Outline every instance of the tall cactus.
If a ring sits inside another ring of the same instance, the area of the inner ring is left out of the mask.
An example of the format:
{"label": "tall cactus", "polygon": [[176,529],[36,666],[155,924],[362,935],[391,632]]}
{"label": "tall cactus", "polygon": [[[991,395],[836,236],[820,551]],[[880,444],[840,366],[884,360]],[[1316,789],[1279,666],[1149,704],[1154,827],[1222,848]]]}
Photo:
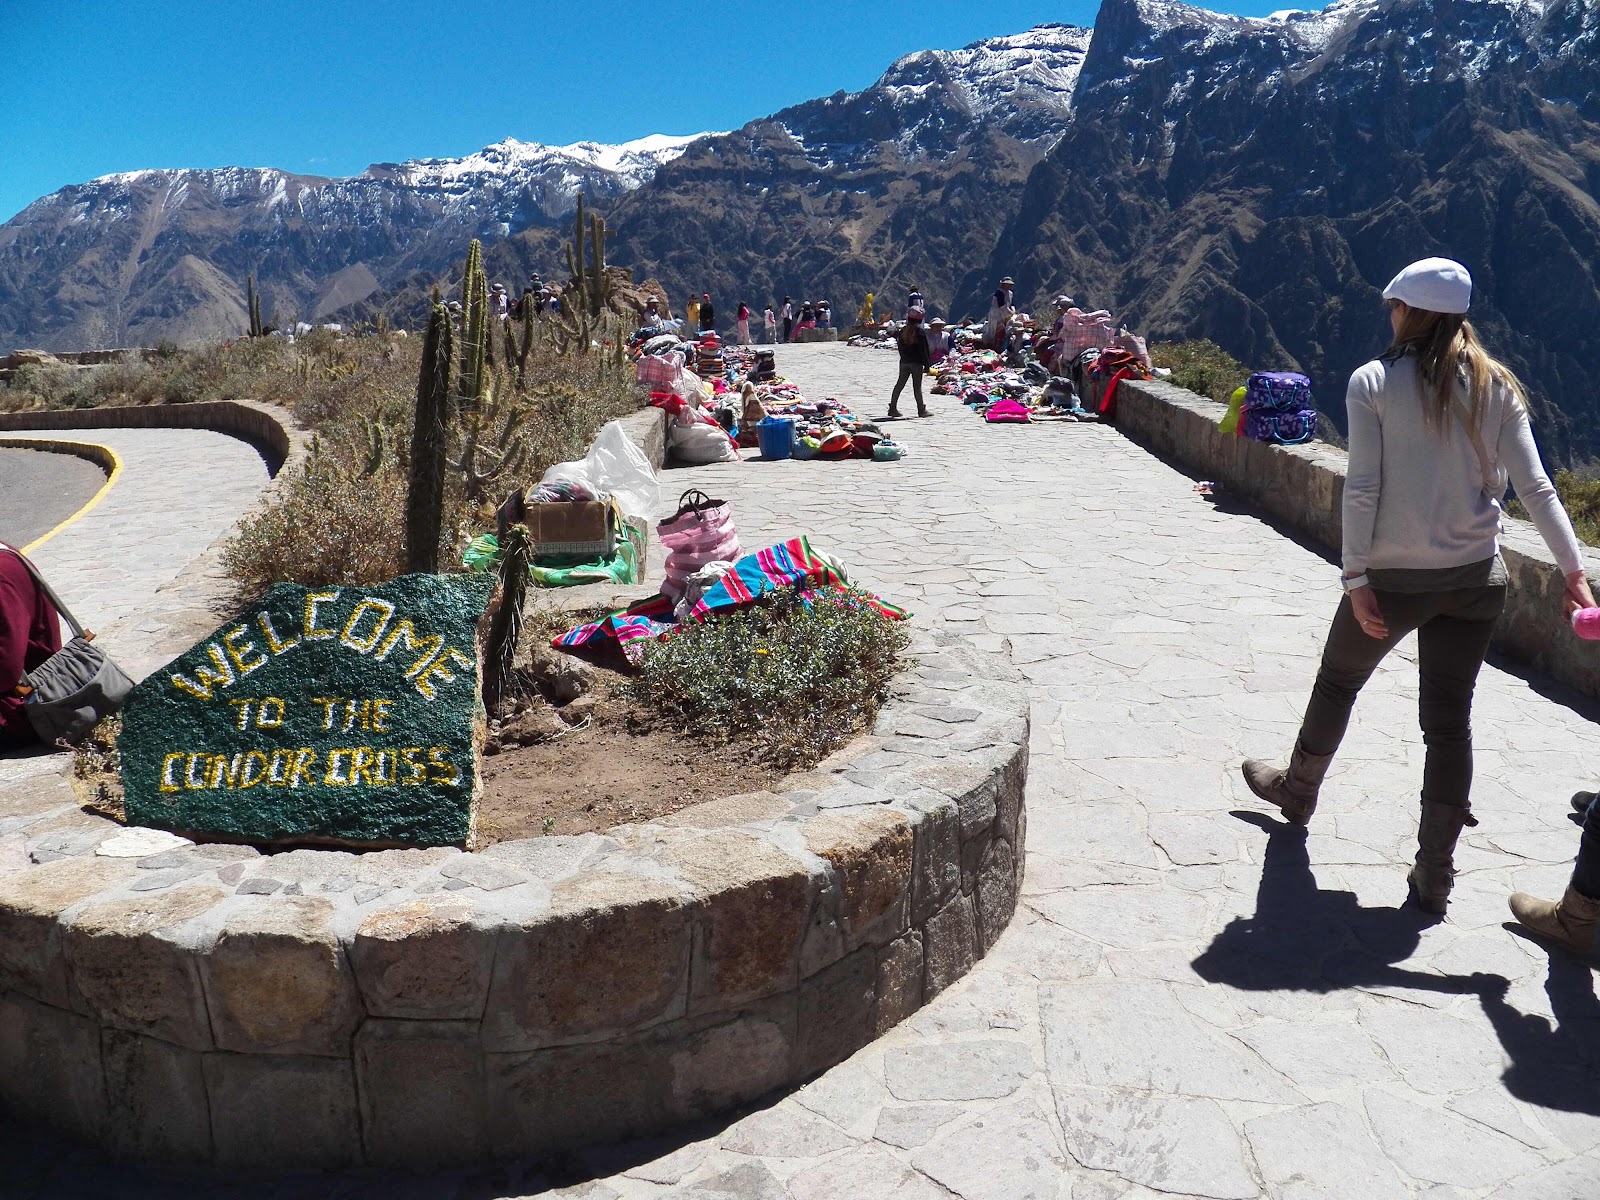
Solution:
{"label": "tall cactus", "polygon": [[575,219],[573,240],[566,245],[566,257],[571,284],[562,296],[561,312],[557,330],[562,351],[574,343],[580,353],[587,354],[611,293],[611,285],[606,272],[605,243],[606,229],[604,219],[598,216],[586,216],[583,197],[580,193]]}
{"label": "tall cactus", "polygon": [[487,365],[489,354],[488,283],[482,266],[481,243],[477,238],[470,243],[462,283],[462,347],[459,392],[464,404],[472,405],[481,401],[487,393],[490,380]]}
{"label": "tall cactus", "polygon": [[264,329],[261,316],[260,295],[256,292],[253,276],[247,276],[247,310],[249,326],[249,336],[253,338],[264,336]]}
{"label": "tall cactus", "polygon": [[529,584],[532,548],[527,527],[522,524],[512,524],[500,541],[501,557],[499,572],[500,604],[492,619],[483,658],[483,695],[486,706],[494,713],[502,706],[508,684],[512,679],[514,662],[523,631],[522,617]]}
{"label": "tall cactus", "polygon": [[406,571],[436,574],[444,510],[444,491],[448,435],[447,425],[451,409],[453,338],[450,318],[436,287],[422,350],[410,460],[406,520]]}

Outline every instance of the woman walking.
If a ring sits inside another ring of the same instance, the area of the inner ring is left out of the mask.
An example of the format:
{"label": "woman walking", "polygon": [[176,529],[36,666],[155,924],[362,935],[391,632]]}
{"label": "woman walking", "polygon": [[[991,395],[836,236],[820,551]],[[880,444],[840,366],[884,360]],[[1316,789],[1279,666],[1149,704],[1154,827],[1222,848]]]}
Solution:
{"label": "woman walking", "polygon": [[1408,632],[1417,631],[1420,680],[1419,717],[1426,746],[1417,855],[1407,879],[1420,905],[1433,913],[1444,913],[1453,881],[1453,853],[1463,826],[1477,824],[1469,808],[1473,766],[1470,713],[1475,682],[1505,600],[1508,575],[1497,551],[1507,474],[1565,575],[1567,607],[1593,605],[1575,532],[1538,458],[1522,388],[1510,371],[1486,352],[1466,318],[1472,287],[1466,267],[1447,259],[1429,258],[1405,267],[1384,290],[1394,337],[1387,351],[1355,372],[1348,385],[1349,455],[1343,502],[1343,598],[1337,610],[1290,762],[1283,770],[1250,759],[1242,767],[1249,789],[1301,826],[1310,822],[1325,773],[1345,733],[1356,696],[1383,658]]}
{"label": "woman walking", "polygon": [[738,306],[736,314],[736,345],[747,346],[751,344],[750,327],[750,311],[745,302],[741,301]]}
{"label": "woman walking", "polygon": [[892,395],[888,411],[888,418],[897,419],[901,416],[898,407],[898,402],[907,382],[911,382],[919,418],[931,416],[923,401],[922,388],[923,377],[931,362],[928,340],[922,324],[925,313],[921,308],[912,308],[907,312],[906,321],[897,338],[900,363],[899,374]]}

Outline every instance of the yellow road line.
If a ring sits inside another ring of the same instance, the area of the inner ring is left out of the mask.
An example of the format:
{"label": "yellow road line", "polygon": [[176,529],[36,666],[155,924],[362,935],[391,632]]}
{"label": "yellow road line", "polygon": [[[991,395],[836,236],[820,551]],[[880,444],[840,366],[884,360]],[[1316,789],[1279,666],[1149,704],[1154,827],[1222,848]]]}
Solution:
{"label": "yellow road line", "polygon": [[0,437],[0,447],[32,449],[72,454],[92,461],[108,472],[108,479],[90,500],[70,516],[41,536],[22,548],[23,554],[30,554],[89,513],[101,502],[118,480],[123,470],[123,461],[114,450],[101,444],[40,438]]}

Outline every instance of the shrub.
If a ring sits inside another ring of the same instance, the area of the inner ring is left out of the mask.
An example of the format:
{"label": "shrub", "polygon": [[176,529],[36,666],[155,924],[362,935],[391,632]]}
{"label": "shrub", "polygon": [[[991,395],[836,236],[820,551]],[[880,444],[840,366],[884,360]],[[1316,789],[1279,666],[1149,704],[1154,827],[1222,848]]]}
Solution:
{"label": "shrub", "polygon": [[[1552,481],[1572,521],[1576,533],[1580,540],[1589,545],[1600,546],[1600,478],[1566,469],[1556,471]],[[1530,518],[1526,508],[1519,500],[1513,498],[1504,506],[1508,515],[1524,519]]]}
{"label": "shrub", "polygon": [[1172,369],[1171,383],[1225,404],[1237,388],[1245,384],[1251,372],[1247,367],[1211,341],[1205,339],[1178,343],[1159,343],[1151,347],[1152,365]]}
{"label": "shrub", "polygon": [[627,686],[632,699],[690,735],[716,743],[749,735],[761,760],[782,769],[809,768],[873,721],[908,641],[904,628],[867,605],[861,593],[825,591],[807,595],[785,590],[767,602],[683,629],[647,650],[640,675]]}

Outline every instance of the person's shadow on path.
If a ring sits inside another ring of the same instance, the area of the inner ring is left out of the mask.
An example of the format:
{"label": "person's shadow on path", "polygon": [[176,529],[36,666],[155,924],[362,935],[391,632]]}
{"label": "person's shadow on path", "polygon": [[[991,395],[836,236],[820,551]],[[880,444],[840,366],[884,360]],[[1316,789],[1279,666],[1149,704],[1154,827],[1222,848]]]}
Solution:
{"label": "person's shadow on path", "polygon": [[1408,902],[1397,908],[1360,906],[1353,893],[1318,889],[1311,871],[1304,829],[1257,813],[1236,810],[1232,815],[1269,833],[1254,916],[1235,918],[1192,963],[1203,979],[1246,990],[1295,990],[1325,993],[1348,988],[1404,988],[1454,994],[1476,994],[1511,1063],[1502,1077],[1509,1092],[1527,1102],[1548,1108],[1600,1115],[1600,1003],[1589,967],[1553,951],[1546,988],[1557,1021],[1554,1027],[1542,1017],[1522,1014],[1505,1002],[1509,981],[1497,974],[1443,975],[1398,966],[1416,952],[1423,931],[1441,920]]}
{"label": "person's shadow on path", "polygon": [[1304,828],[1252,812],[1234,811],[1231,815],[1269,833],[1254,916],[1234,918],[1192,965],[1202,978],[1247,990],[1303,990],[1323,993],[1355,987],[1399,987],[1459,994],[1476,990],[1470,978],[1413,971],[1396,965],[1413,956],[1424,930],[1440,919],[1410,904],[1398,908],[1362,907],[1352,892],[1319,890],[1311,871]]}

